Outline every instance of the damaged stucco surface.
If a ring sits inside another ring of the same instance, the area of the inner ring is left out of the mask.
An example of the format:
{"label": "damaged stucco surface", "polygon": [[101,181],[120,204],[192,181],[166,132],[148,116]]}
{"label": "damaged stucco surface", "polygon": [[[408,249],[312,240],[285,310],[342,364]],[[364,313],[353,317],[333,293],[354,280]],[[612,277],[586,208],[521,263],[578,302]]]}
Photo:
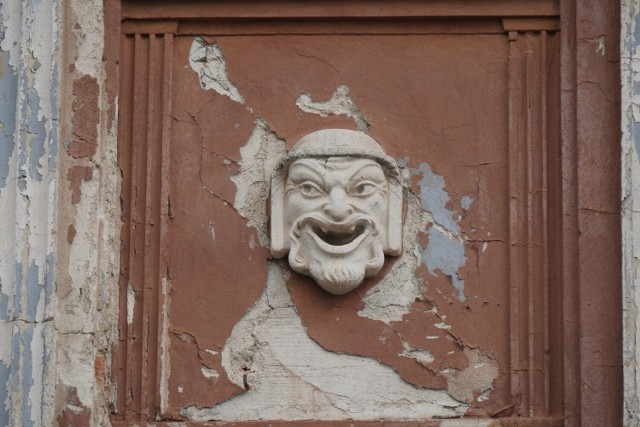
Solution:
{"label": "damaged stucco surface", "polygon": [[[408,166],[409,158],[398,162],[402,168],[407,208],[404,230],[404,252],[363,296],[361,308],[356,311],[364,328],[374,326],[371,331],[361,330],[362,334],[369,335],[381,325],[387,330],[376,345],[384,349],[388,338],[398,354],[389,354],[381,361],[377,352],[388,350],[342,349],[325,348],[324,341],[308,334],[304,311],[309,311],[290,294],[291,273],[284,262],[268,261],[263,293],[235,325],[222,348],[207,346],[205,338],[181,326],[172,328],[175,355],[187,344],[196,343],[201,363],[201,376],[216,384],[226,377],[237,387],[239,395],[216,405],[190,403],[184,396],[194,386],[177,380],[184,377],[171,370],[172,379],[163,384],[163,390],[183,402],[179,414],[192,420],[309,419],[384,419],[442,417],[458,417],[467,411],[471,403],[487,400],[499,373],[496,359],[476,348],[464,346],[436,307],[423,303],[424,268],[431,276],[449,280],[459,302],[465,299],[464,280],[457,274],[466,265],[465,243],[458,220],[472,207],[475,195],[466,195],[457,202],[447,192],[445,180],[423,161],[414,168]],[[200,182],[213,199],[244,219],[246,226],[254,229],[258,239],[248,241],[249,248],[269,248],[266,210],[271,172],[295,140],[286,140],[270,127],[271,121],[263,117],[239,84],[227,74],[230,66],[221,44],[194,39],[189,50],[189,66],[196,74],[202,89],[215,92],[236,103],[232,108],[253,122],[253,129],[237,154],[225,147],[213,131],[210,135],[202,133],[203,153],[200,160],[211,158],[230,174],[208,178],[213,172],[200,170]],[[322,117],[344,117],[359,130],[369,132],[370,123],[349,94],[349,86],[342,84],[336,87],[328,101],[314,101],[309,92],[303,91],[294,100],[299,112]],[[409,321],[406,315],[420,316],[423,310],[433,331],[425,339],[431,344],[440,343],[435,355],[416,342],[413,333],[398,324]],[[412,364],[434,371],[433,387],[428,387],[420,380],[409,380]],[[215,218],[208,220],[207,230],[213,245],[223,244],[220,220]],[[200,123],[203,109],[194,108],[179,123]],[[229,178],[235,185],[235,192],[220,182]],[[179,201],[174,201],[176,220],[180,215]],[[178,286],[178,273],[173,271],[173,286]],[[233,126],[237,129],[249,122],[242,120]],[[250,252],[249,262],[262,252]],[[394,358],[400,359],[399,365],[394,367]],[[178,135],[189,134],[186,127]]]}
{"label": "damaged stucco surface", "polygon": [[[104,324],[102,314],[108,312],[115,287],[111,279],[116,269],[118,228],[115,221],[117,204],[117,169],[115,161],[115,119],[100,129],[100,118],[108,116],[108,109],[101,102],[105,75],[102,55],[104,42],[102,1],[29,1],[11,0],[0,3],[0,194],[2,259],[0,267],[0,426],[46,426],[60,424],[107,425],[110,396],[106,369],[115,326],[115,311]],[[76,112],[86,118],[79,123],[72,118]],[[65,38],[68,42],[64,58],[61,46]],[[116,246],[102,250],[115,242]]]}
{"label": "damaged stucco surface", "polygon": [[115,94],[111,91],[114,86],[107,78],[106,68],[110,66],[105,53],[105,14],[102,0],[86,1],[66,1],[64,9],[64,39],[67,46],[63,59],[65,91],[70,94],[60,101],[62,114],[61,125],[60,173],[58,228],[64,231],[58,241],[58,257],[56,274],[57,314],[55,322],[57,332],[56,419],[58,423],[108,425],[110,421],[110,405],[118,388],[110,385],[111,354],[112,348],[117,339],[117,313],[120,217],[120,174],[116,158],[116,131]]}
{"label": "damaged stucco surface", "polygon": [[640,5],[636,1],[623,0],[621,14],[622,19],[621,38],[622,125],[622,193],[623,277],[624,337],[623,364],[624,368],[624,415],[625,425],[632,427],[640,426],[640,381],[639,377],[640,351],[640,312],[638,308],[640,304]]}
{"label": "damaged stucco surface", "polygon": [[60,5],[57,1],[25,2],[17,0],[0,2],[0,217],[0,239],[2,250],[0,269],[0,426],[33,426],[50,425],[54,408],[53,396],[55,368],[54,328],[53,323],[55,312],[54,280],[56,257],[56,201],[58,160],[59,82]]}

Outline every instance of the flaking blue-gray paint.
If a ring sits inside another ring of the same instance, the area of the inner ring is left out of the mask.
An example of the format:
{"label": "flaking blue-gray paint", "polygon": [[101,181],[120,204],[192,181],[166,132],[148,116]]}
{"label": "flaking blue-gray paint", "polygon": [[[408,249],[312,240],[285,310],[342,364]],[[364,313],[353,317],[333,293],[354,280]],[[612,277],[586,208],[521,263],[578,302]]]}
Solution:
{"label": "flaking blue-gray paint", "polygon": [[12,329],[12,347],[10,368],[10,387],[13,392],[19,391],[20,383],[20,362],[22,351],[21,342],[18,323],[14,323]]}
{"label": "flaking blue-gray paint", "polygon": [[[45,126],[45,121],[38,118],[38,114],[40,107],[40,97],[34,87],[28,87],[27,76],[23,76],[22,83],[21,92],[26,95],[26,99],[22,103],[21,130],[19,134],[20,148],[21,152],[28,153],[28,165],[19,165],[19,167],[27,167],[30,180],[37,181],[43,180],[43,175],[40,171],[41,166],[40,161],[46,154],[45,144],[47,134]],[[25,158],[25,164],[27,159]]]}
{"label": "flaking blue-gray paint", "polygon": [[[434,223],[428,230],[429,240],[427,246],[421,249],[421,256],[422,262],[427,268],[430,274],[437,275],[438,271],[445,275],[450,277],[452,284],[458,292],[458,299],[463,302],[466,298],[464,287],[465,283],[458,275],[458,271],[467,261],[465,253],[464,242],[460,235],[460,227],[455,218],[454,212],[447,207],[450,197],[446,190],[444,177],[433,172],[430,165],[424,162],[410,172],[414,175],[423,175],[418,182],[422,207],[432,215]],[[469,201],[463,202],[470,207],[473,200],[469,196]]]}
{"label": "flaking blue-gray paint", "polygon": [[0,360],[0,425],[4,426],[8,425],[9,415],[8,398],[9,400],[8,390],[10,370],[9,364],[5,364],[4,362]]}
{"label": "flaking blue-gray paint", "polygon": [[428,232],[429,240],[427,247],[422,249],[421,254],[423,263],[427,268],[430,274],[437,275],[438,270],[451,278],[453,286],[459,291],[458,298],[463,302],[466,298],[464,291],[464,281],[458,277],[458,269],[466,263],[466,256],[464,250],[464,246],[459,242],[451,238],[436,227],[431,227]]}
{"label": "flaking blue-gray paint", "polygon": [[[29,394],[34,383],[33,376],[33,369],[32,346],[34,330],[35,326],[32,324],[28,324],[21,333],[21,342],[23,350],[22,363],[22,386],[21,390],[22,394],[22,423],[23,427],[33,427],[33,421],[31,417],[31,410],[32,404]],[[35,404],[39,404],[42,402],[35,402]]]}
{"label": "flaking blue-gray paint", "polygon": [[10,320],[9,313],[9,296],[5,294],[0,293],[0,321],[5,321],[5,322]]}
{"label": "flaking blue-gray paint", "polygon": [[21,316],[22,312],[22,291],[23,269],[23,265],[21,262],[17,262],[15,267],[16,271],[16,279],[14,291],[13,304],[13,313],[9,313],[12,320],[17,319]]}
{"label": "flaking blue-gray paint", "polygon": [[36,319],[38,305],[42,294],[44,290],[44,283],[40,284],[38,280],[39,273],[39,269],[34,260],[31,260],[27,274],[26,286],[27,298],[27,322],[35,322],[43,319]]}
{"label": "flaking blue-gray paint", "polygon": [[48,253],[46,259],[46,266],[44,287],[45,299],[45,307],[49,307],[54,288],[54,265],[55,259],[53,253]]}
{"label": "flaking blue-gray paint", "polygon": [[460,227],[454,219],[454,213],[449,209],[446,206],[450,198],[445,189],[445,184],[444,177],[433,173],[430,165],[424,162],[419,165],[419,169],[414,173],[421,173],[422,177],[418,183],[420,190],[420,197],[423,208],[427,211],[431,213],[436,223],[450,231],[457,234],[460,232]]}
{"label": "flaking blue-gray paint", "polygon": [[52,358],[51,339],[44,330],[52,331],[51,319],[55,314],[50,306],[54,292],[55,234],[56,167],[58,163],[59,119],[59,11],[58,0],[0,1],[0,201],[3,207],[2,232],[7,234],[3,246],[0,295],[0,340],[0,382],[0,426],[45,426],[54,424],[51,411],[55,368],[48,366]]}

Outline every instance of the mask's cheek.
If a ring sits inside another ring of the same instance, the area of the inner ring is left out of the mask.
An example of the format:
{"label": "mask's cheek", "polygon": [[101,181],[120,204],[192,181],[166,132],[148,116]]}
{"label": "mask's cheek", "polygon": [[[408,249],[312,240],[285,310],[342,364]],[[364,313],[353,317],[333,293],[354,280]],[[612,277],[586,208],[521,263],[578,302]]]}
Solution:
{"label": "mask's cheek", "polygon": [[388,209],[386,197],[382,195],[378,195],[370,198],[361,204],[361,209],[363,213],[365,213],[375,222],[378,229],[381,233],[385,233],[387,228]]}
{"label": "mask's cheek", "polygon": [[285,200],[284,208],[285,222],[291,226],[301,217],[316,212],[321,212],[323,202],[318,199],[306,199],[298,193],[290,193]]}

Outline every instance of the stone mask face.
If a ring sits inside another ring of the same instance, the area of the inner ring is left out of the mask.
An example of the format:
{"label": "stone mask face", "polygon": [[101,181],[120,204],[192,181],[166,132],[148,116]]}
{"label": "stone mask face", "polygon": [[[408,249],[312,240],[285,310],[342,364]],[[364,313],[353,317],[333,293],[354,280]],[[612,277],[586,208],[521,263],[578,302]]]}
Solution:
{"label": "stone mask face", "polygon": [[[375,276],[383,266],[385,253],[396,255],[400,253],[400,216],[402,205],[401,190],[396,176],[391,177],[389,169],[377,159],[366,156],[358,156],[359,152],[371,154],[365,145],[358,144],[359,139],[374,144],[383,153],[376,142],[366,135],[357,132],[344,130],[325,130],[310,135],[329,131],[342,137],[343,149],[331,150],[331,144],[323,144],[321,149],[329,153],[350,155],[322,156],[315,150],[313,156],[305,157],[305,151],[295,151],[299,144],[309,141],[304,138],[293,148],[292,153],[301,153],[289,159],[276,174],[272,183],[272,251],[275,257],[283,256],[289,251],[288,259],[291,268],[300,273],[311,276],[323,289],[333,294],[344,294],[356,288],[365,278]],[[345,143],[356,145],[344,150]],[[353,137],[345,141],[344,137]]]}

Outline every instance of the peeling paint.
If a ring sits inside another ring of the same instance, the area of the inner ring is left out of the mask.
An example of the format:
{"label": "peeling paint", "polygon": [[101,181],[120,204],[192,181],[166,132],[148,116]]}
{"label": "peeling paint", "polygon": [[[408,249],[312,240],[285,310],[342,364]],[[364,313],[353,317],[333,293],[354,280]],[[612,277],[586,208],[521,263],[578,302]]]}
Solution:
{"label": "peeling paint", "polygon": [[212,90],[231,99],[236,102],[244,104],[245,102],[242,96],[236,87],[229,79],[227,75],[225,58],[217,43],[208,43],[200,37],[196,37],[192,44],[189,56],[190,67],[197,73],[202,89],[207,90]]}
{"label": "peeling paint", "polygon": [[348,418],[361,419],[425,418],[435,416],[456,417],[465,412],[467,405],[452,399],[445,391],[414,388],[405,382],[390,368],[372,359],[328,352],[308,337],[297,314],[286,286],[287,275],[277,262],[269,262],[269,276],[264,294],[235,327],[223,350],[223,365],[231,381],[243,387],[243,373],[250,371],[250,391],[213,407],[199,408],[190,405],[182,409],[182,415],[196,421],[217,420],[229,421],[243,419],[270,419],[293,420],[312,419],[327,420]]}
{"label": "peeling paint", "polygon": [[0,342],[12,344],[1,346],[0,355],[0,425],[38,426],[51,424],[53,389],[50,364],[52,324],[51,320],[56,239],[56,160],[58,137],[58,113],[57,94],[59,90],[57,74],[59,58],[58,2],[53,0],[40,2],[25,2],[12,0],[0,3],[0,217],[0,243],[4,262],[0,263]]}
{"label": "peeling paint", "polygon": [[459,299],[463,302],[466,298],[464,291],[464,280],[460,279],[457,272],[459,268],[465,264],[466,258],[464,251],[464,245],[458,241],[450,238],[450,236],[444,233],[439,229],[435,227],[431,227],[428,231],[429,241],[427,247],[422,249],[422,259],[430,274],[436,276],[438,271],[450,277],[454,287],[459,291]]}
{"label": "peeling paint", "polygon": [[404,315],[410,313],[412,304],[422,293],[420,283],[416,276],[416,271],[421,262],[419,239],[419,232],[427,225],[427,219],[424,215],[417,197],[409,197],[406,218],[403,228],[403,252],[386,276],[379,281],[376,285],[369,290],[363,299],[364,307],[359,311],[358,315],[383,322],[388,324],[393,321],[400,321]]}
{"label": "peeling paint", "polygon": [[[432,225],[428,230],[429,242],[426,248],[422,248],[422,260],[431,275],[437,275],[437,270],[450,277],[453,285],[458,291],[458,298],[463,302],[466,298],[464,287],[464,280],[459,277],[458,270],[465,265],[467,259],[465,253],[464,242],[460,235],[460,226],[454,218],[454,212],[447,207],[450,198],[445,188],[445,182],[443,177],[434,173],[428,163],[421,163],[417,170],[412,170],[413,175],[423,175],[418,182],[420,189],[420,199],[424,210],[432,215]],[[471,202],[465,200],[465,204]]]}
{"label": "peeling paint", "polygon": [[277,137],[263,120],[257,119],[253,132],[246,144],[240,148],[241,158],[240,169],[232,178],[237,188],[236,194],[233,205],[240,215],[248,220],[248,225],[256,228],[260,244],[265,247],[269,247],[269,237],[267,229],[267,214],[265,210],[266,203],[269,193],[269,186],[271,175],[280,159],[286,154],[285,141]]}
{"label": "peeling paint", "polygon": [[623,337],[624,423],[630,427],[640,427],[640,368],[640,309],[640,233],[640,143],[640,6],[637,1],[623,0],[621,4],[621,84],[622,118],[621,128],[623,133],[621,146],[622,174],[622,240],[623,302]]}
{"label": "peeling paint", "polygon": [[353,119],[356,124],[359,131],[368,133],[370,126],[365,116],[358,108],[349,95],[349,88],[345,85],[339,85],[336,89],[329,100],[323,102],[317,101],[313,101],[310,94],[306,93],[301,94],[296,100],[296,104],[302,111],[326,117],[330,114],[339,115],[344,115]]}

